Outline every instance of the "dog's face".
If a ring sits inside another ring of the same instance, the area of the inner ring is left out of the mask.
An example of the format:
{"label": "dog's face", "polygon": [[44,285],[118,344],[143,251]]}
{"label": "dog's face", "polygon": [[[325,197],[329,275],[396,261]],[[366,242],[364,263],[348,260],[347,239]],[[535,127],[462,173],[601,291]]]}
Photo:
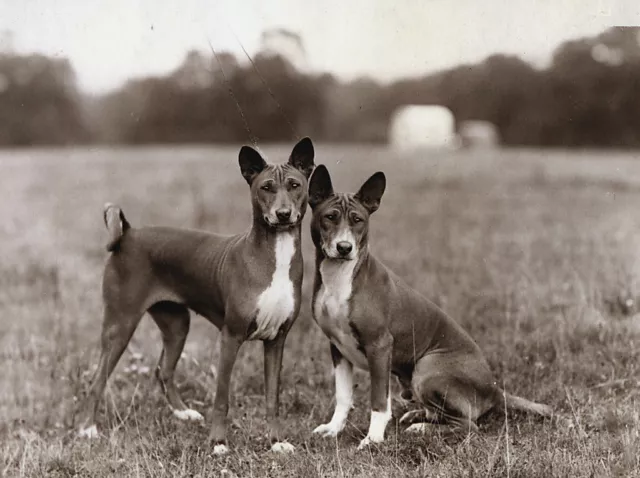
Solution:
{"label": "dog's face", "polygon": [[307,192],[308,179],[314,169],[314,149],[310,138],[304,138],[294,147],[287,163],[275,165],[267,164],[259,152],[248,146],[242,146],[239,155],[239,162],[242,175],[250,186],[254,215],[269,227],[278,230],[286,230],[298,225],[304,216],[308,199]]}
{"label": "dog's face", "polygon": [[353,260],[357,258],[360,251],[364,250],[368,243],[369,216],[378,209],[386,184],[385,175],[381,172],[377,172],[366,181],[357,193],[334,193],[329,173],[324,165],[319,165],[314,172],[309,183],[309,202],[313,211],[311,226],[311,233],[314,244],[323,254],[327,259],[346,260]]}

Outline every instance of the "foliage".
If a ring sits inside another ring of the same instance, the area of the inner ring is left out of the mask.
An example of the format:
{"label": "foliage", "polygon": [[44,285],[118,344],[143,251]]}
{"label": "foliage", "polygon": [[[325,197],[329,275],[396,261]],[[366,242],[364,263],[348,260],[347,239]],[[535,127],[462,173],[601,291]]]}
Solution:
{"label": "foliage", "polygon": [[68,60],[51,58],[41,55],[20,56],[11,54],[0,54],[0,145],[18,146],[44,144],[65,144],[82,142],[88,140],[87,126],[83,117],[79,95],[76,89],[75,76],[72,68]]}
{"label": "foliage", "polygon": [[[138,144],[161,143],[192,143],[283,142],[305,135],[331,142],[386,142],[390,123],[394,110],[404,104],[441,104],[450,108],[459,122],[469,119],[494,122],[504,145],[621,147],[640,147],[640,97],[636,93],[640,85],[640,28],[615,27],[595,37],[568,41],[558,47],[548,68],[538,70],[518,57],[497,54],[477,64],[463,65],[420,78],[404,79],[386,86],[365,78],[343,83],[330,75],[306,74],[278,52],[265,48],[250,62],[241,62],[230,53],[213,55],[191,50],[180,66],[166,76],[132,79],[119,89],[99,98],[82,97],[76,88],[73,72],[68,61],[37,56],[0,55],[0,145],[58,144],[84,142]],[[302,51],[300,39],[294,35],[298,49]]]}

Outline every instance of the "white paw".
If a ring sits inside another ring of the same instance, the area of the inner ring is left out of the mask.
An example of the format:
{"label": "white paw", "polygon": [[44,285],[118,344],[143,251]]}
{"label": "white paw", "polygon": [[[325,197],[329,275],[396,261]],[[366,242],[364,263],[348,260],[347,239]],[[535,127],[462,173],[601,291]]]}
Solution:
{"label": "white paw", "polygon": [[223,444],[219,444],[214,446],[213,450],[213,454],[216,455],[223,455],[228,454],[229,450],[227,446]]}
{"label": "white paw", "polygon": [[384,441],[384,437],[380,436],[380,437],[369,435],[367,435],[359,444],[357,450],[361,450],[366,447],[373,443],[381,443]]}
{"label": "white paw", "polygon": [[313,431],[314,434],[319,434],[324,437],[335,437],[339,434],[343,427],[332,423],[326,423],[328,424],[323,424],[315,428]]}
{"label": "white paw", "polygon": [[289,443],[285,442],[277,442],[272,445],[271,450],[272,451],[278,453],[291,453],[295,451],[295,447]]}
{"label": "white paw", "polygon": [[177,410],[174,409],[173,412],[174,416],[179,419],[185,421],[203,421],[204,419],[200,413],[193,409]]}
{"label": "white paw", "polygon": [[95,424],[88,427],[84,428],[78,431],[78,437],[83,438],[94,439],[99,437],[97,427]]}
{"label": "white paw", "polygon": [[425,434],[429,432],[432,428],[431,424],[425,423],[414,423],[405,430],[406,433],[421,434]]}

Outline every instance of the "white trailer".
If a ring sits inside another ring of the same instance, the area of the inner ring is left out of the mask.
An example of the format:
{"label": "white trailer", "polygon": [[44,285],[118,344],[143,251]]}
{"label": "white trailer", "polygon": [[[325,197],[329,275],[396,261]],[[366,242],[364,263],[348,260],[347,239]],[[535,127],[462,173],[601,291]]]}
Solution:
{"label": "white trailer", "polygon": [[490,148],[499,146],[500,140],[499,133],[497,127],[492,123],[487,121],[473,120],[469,120],[461,123],[458,129],[458,133],[463,147],[474,148]]}

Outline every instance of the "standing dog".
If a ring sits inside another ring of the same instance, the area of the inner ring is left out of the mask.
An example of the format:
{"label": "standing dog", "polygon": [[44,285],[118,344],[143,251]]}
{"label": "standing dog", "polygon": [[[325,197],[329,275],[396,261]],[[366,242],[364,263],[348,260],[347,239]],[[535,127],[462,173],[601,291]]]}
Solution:
{"label": "standing dog", "polygon": [[[411,288],[369,252],[368,228],[370,215],[378,209],[386,182],[384,174],[379,172],[370,177],[356,194],[334,193],[329,173],[324,166],[319,165],[310,179],[309,202],[313,211],[311,233],[316,250],[316,270],[312,309],[314,318],[329,338],[335,375],[336,407],[331,421],[316,428],[314,433],[335,437],[344,427],[352,402],[352,364],[369,370],[371,378],[371,417],[369,430],[359,449],[373,442],[383,442],[386,425],[391,417],[389,386],[390,374],[395,373],[404,389],[403,396],[415,398],[425,408],[409,412],[402,417],[401,422],[425,422],[452,425],[477,430],[476,420],[492,408],[505,406],[549,416],[552,412],[549,407],[507,394],[496,385],[484,356],[475,342],[457,323],[426,298]],[[410,429],[422,430],[425,425],[416,423]]]}
{"label": "standing dog", "polygon": [[[203,316],[221,330],[220,357],[210,436],[215,453],[226,453],[226,424],[229,405],[229,387],[232,370],[240,346],[246,340],[262,340],[264,344],[266,410],[272,440],[279,438],[278,416],[280,375],[285,338],[299,312],[303,270],[301,247],[301,223],[307,207],[307,181],[314,168],[314,149],[310,138],[303,138],[294,148],[287,163],[280,165],[267,164],[259,152],[245,145],[239,152],[240,171],[249,185],[253,212],[253,224],[248,232],[232,237],[198,231],[161,227],[131,228],[120,208],[109,204],[105,208],[105,222],[110,235],[108,249],[111,253],[105,268],[103,280],[104,316],[101,340],[101,357],[80,416],[80,435],[91,437],[97,435],[95,415],[108,378],[126,347],[144,313],[148,311],[162,333],[163,348],[156,374],[169,405],[176,417],[185,420],[202,420],[200,413],[187,407],[181,399],[173,378],[175,368],[184,346],[190,323],[189,309]],[[289,451],[294,448],[288,443],[275,442],[272,450]]]}

